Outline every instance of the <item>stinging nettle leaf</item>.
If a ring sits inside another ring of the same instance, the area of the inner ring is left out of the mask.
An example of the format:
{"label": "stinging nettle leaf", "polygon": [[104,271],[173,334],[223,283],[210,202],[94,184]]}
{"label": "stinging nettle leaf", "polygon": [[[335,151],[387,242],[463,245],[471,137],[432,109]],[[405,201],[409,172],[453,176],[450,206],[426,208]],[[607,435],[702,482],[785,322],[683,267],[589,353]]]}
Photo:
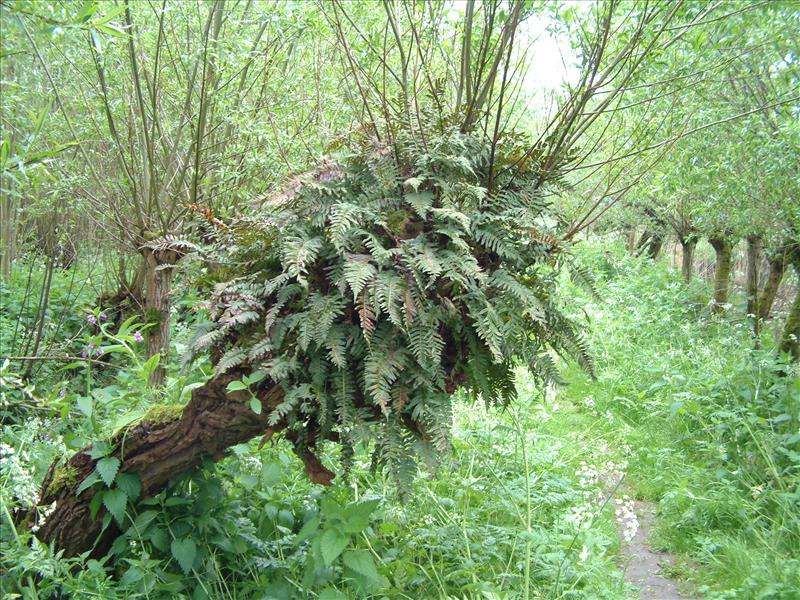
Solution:
{"label": "stinging nettle leaf", "polygon": [[101,459],[97,462],[96,469],[106,486],[111,487],[115,479],[121,463],[120,459],[116,457],[106,457]]}
{"label": "stinging nettle leaf", "polygon": [[126,472],[124,473],[119,473],[116,478],[116,483],[117,487],[124,491],[127,496],[134,502],[139,497],[141,490],[141,482],[139,476],[135,473]]}
{"label": "stinging nettle leaf", "polygon": [[174,539],[170,546],[172,555],[176,560],[185,574],[188,574],[192,569],[197,552],[197,548],[193,539],[188,538],[182,539]]}
{"label": "stinging nettle leaf", "polygon": [[349,536],[346,536],[334,529],[328,529],[322,536],[320,540],[320,548],[323,560],[326,566],[330,566],[335,559],[341,554],[349,542]]}
{"label": "stinging nettle leaf", "polygon": [[84,491],[100,481],[101,481],[101,477],[97,471],[92,471],[81,483],[78,487],[76,491],[76,496],[80,495]]}
{"label": "stinging nettle leaf", "polygon": [[348,550],[343,557],[343,561],[346,566],[362,576],[374,581],[380,579],[380,576],[375,565],[373,558],[367,550]]}
{"label": "stinging nettle leaf", "polygon": [[128,500],[127,494],[121,489],[114,489],[106,490],[103,496],[103,504],[106,508],[113,516],[116,521],[120,526],[123,525],[125,518],[125,510]]}

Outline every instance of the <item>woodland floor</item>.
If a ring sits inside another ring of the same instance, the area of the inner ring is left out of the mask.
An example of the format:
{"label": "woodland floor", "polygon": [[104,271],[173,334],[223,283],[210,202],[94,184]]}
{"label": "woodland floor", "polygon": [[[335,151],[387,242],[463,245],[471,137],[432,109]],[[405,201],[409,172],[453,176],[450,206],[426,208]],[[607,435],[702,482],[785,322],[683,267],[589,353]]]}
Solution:
{"label": "woodland floor", "polygon": [[676,558],[673,554],[652,549],[648,539],[653,530],[657,506],[654,502],[637,500],[634,505],[639,524],[635,537],[629,542],[622,544],[621,553],[624,561],[625,575],[626,581],[638,589],[641,600],[688,600],[696,597],[682,593],[677,582],[665,575],[664,571],[674,566]]}

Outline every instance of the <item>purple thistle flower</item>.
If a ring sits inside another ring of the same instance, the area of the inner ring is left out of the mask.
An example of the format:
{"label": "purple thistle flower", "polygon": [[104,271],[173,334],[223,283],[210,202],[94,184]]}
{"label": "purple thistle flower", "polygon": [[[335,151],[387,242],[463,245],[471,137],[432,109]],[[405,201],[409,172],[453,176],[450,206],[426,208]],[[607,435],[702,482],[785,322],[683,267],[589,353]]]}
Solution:
{"label": "purple thistle flower", "polygon": [[85,348],[81,353],[81,357],[84,358],[88,358],[88,352]]}
{"label": "purple thistle flower", "polygon": [[99,316],[101,322],[104,322],[108,320],[108,316],[105,313],[101,312]]}
{"label": "purple thistle flower", "polygon": [[141,333],[137,331],[133,334],[133,338],[135,342],[140,343],[143,341],[143,337]]}
{"label": "purple thistle flower", "polygon": [[102,355],[103,353],[103,351],[99,348],[94,351],[93,356],[96,358]]}
{"label": "purple thistle flower", "polygon": [[87,317],[87,322],[91,325],[96,325],[97,322],[97,318],[93,314],[89,314]]}

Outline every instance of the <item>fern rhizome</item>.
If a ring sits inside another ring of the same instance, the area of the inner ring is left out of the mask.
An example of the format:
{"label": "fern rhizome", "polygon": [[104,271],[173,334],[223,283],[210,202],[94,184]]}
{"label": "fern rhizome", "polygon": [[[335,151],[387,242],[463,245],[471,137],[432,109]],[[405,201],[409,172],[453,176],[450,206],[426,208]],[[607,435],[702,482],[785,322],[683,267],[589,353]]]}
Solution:
{"label": "fern rhizome", "polygon": [[556,218],[543,194],[541,171],[514,159],[514,149],[495,157],[494,191],[487,190],[490,144],[455,129],[428,139],[424,145],[396,142],[391,149],[374,143],[364,150],[328,160],[311,173],[293,179],[284,190],[264,203],[259,214],[220,232],[222,246],[229,249],[225,280],[216,285],[211,301],[212,320],[196,333],[191,349],[193,355],[210,350],[219,375],[232,369],[266,374],[259,386],[281,385],[286,393],[270,415],[270,424],[287,428],[302,452],[321,439],[335,439],[344,446],[342,457],[351,457],[357,441],[374,442],[374,465],[387,466],[402,484],[416,471],[415,450],[434,460],[449,448],[452,393],[459,387],[488,403],[506,403],[514,396],[513,365],[522,359],[543,382],[555,375],[552,353],[572,356],[591,369],[580,330],[559,310],[555,293],[556,278],[568,255],[556,240]]}

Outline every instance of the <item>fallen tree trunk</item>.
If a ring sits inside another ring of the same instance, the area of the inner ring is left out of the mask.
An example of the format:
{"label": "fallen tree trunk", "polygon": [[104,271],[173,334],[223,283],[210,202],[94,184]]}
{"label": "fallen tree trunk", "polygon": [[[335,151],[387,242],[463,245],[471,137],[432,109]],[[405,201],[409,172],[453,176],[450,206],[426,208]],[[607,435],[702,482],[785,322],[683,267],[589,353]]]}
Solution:
{"label": "fallen tree trunk", "polygon": [[[249,391],[226,392],[226,387],[231,381],[240,378],[241,374],[230,374],[213,380],[193,391],[191,400],[182,410],[177,409],[173,416],[166,411],[152,413],[117,439],[113,453],[122,462],[118,472],[136,473],[141,481],[140,499],[154,496],[164,488],[171,479],[200,464],[205,457],[216,460],[221,458],[227,448],[249,440],[259,435],[270,436],[284,427],[280,424],[271,428],[268,424],[270,411],[280,403],[284,395],[281,386],[272,386],[258,393],[263,407],[261,414],[256,414],[248,405]],[[96,486],[77,494],[78,486],[95,470],[96,462],[87,453],[91,447],[77,453],[63,466],[53,465],[45,478],[39,502],[40,506],[56,503],[55,508],[36,534],[46,544],[52,543],[67,556],[73,556],[91,549],[98,556],[105,553],[120,532],[114,522],[103,531],[101,515],[91,518],[91,505]],[[309,477],[316,483],[330,484],[333,474],[324,467],[312,453],[306,453],[303,457]]]}

